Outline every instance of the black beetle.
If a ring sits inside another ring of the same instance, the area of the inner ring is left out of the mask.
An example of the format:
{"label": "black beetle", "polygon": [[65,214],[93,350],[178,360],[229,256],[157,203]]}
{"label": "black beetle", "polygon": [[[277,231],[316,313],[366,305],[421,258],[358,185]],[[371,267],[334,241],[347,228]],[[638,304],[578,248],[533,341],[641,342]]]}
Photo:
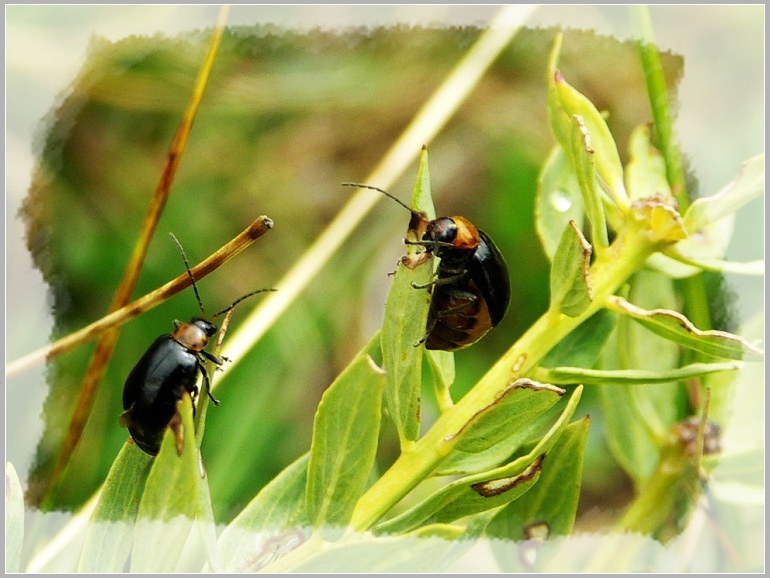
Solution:
{"label": "black beetle", "polygon": [[462,216],[441,217],[431,221],[422,213],[415,211],[397,198],[383,190],[376,187],[354,183],[343,183],[344,186],[353,186],[371,189],[382,193],[410,211],[412,218],[409,229],[420,232],[425,229],[420,241],[405,241],[409,244],[425,246],[425,254],[433,254],[441,259],[434,281],[416,288],[432,288],[432,293],[426,333],[419,343],[424,342],[427,349],[453,351],[474,344],[503,319],[510,303],[510,283],[507,265],[501,253],[492,240]]}
{"label": "black beetle", "polygon": [[[119,417],[120,425],[127,428],[138,447],[150,455],[158,454],[166,427],[170,427],[174,432],[177,444],[177,451],[181,452],[182,441],[180,428],[181,420],[177,412],[177,403],[186,391],[195,402],[198,392],[197,381],[199,372],[202,374],[207,394],[216,406],[219,402],[211,395],[209,377],[204,365],[206,359],[220,366],[228,359],[218,357],[204,350],[210,339],[217,332],[217,327],[210,321],[202,317],[193,317],[188,324],[174,320],[175,329],[173,333],[160,336],[152,344],[130,372],[124,386],[122,399],[124,411]],[[187,259],[180,244],[172,234],[182,254],[202,315],[205,314]],[[229,311],[238,303],[251,295],[272,289],[261,289],[243,296],[225,309],[214,315],[211,319]]]}

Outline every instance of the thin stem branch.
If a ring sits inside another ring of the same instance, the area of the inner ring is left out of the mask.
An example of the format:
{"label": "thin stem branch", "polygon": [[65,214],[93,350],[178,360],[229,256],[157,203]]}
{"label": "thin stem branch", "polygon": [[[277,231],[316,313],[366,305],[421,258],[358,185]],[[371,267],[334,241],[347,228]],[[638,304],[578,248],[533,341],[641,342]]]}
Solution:
{"label": "thin stem branch", "polygon": [[[17,374],[42,361],[52,359],[98,337],[102,333],[114,327],[119,326],[162,303],[191,285],[190,276],[185,272],[161,287],[83,328],[60,339],[55,342],[21,357],[6,366],[6,376]],[[246,229],[203,261],[190,270],[197,282],[234,257],[267,232],[273,225],[272,220],[265,216],[260,216]]]}
{"label": "thin stem branch", "polygon": [[687,208],[689,201],[680,151],[674,137],[674,131],[665,78],[659,54],[656,45],[648,6],[640,5],[632,8],[636,16],[641,35],[639,46],[641,60],[655,127],[654,133],[655,143],[665,159],[666,172],[669,184],[682,212]]}

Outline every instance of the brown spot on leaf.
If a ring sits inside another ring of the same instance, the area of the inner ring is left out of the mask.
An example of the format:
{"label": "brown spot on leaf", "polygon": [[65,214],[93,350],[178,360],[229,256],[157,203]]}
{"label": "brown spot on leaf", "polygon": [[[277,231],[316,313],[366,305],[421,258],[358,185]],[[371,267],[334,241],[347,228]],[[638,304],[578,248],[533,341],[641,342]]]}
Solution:
{"label": "brown spot on leaf", "polygon": [[473,490],[483,497],[487,498],[496,496],[504,493],[523,483],[530,481],[540,472],[545,455],[546,454],[542,454],[520,474],[510,477],[496,479],[478,483],[471,486]]}

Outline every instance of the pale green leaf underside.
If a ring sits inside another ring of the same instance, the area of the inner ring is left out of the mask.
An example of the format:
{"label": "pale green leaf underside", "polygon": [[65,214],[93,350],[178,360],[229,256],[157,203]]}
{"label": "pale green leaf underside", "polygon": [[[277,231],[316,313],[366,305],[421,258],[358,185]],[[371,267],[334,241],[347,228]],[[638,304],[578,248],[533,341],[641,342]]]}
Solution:
{"label": "pale green leaf underside", "polygon": [[613,297],[609,302],[613,309],[629,316],[653,332],[682,346],[716,357],[739,360],[746,354],[756,359],[763,356],[763,351],[740,337],[726,332],[714,330],[704,331],[698,329],[680,313],[674,311],[658,309],[654,310],[645,310],[635,306],[620,297]]}
{"label": "pale green leaf underside", "polygon": [[573,317],[581,314],[590,304],[592,300],[592,294],[589,275],[591,248],[574,222],[570,222],[564,230],[552,263],[550,275],[551,308]]}
{"label": "pale green leaf underside", "polygon": [[368,355],[363,354],[358,356],[338,377],[325,392],[318,407],[315,417],[308,470],[306,497],[308,519],[314,527],[347,525],[356,503],[365,487],[373,465],[378,442],[384,378],[382,371],[376,367]]}
{"label": "pale green leaf underside", "polygon": [[390,533],[407,531],[423,524],[450,522],[461,517],[499,507],[519,497],[531,487],[539,474],[542,455],[547,454],[562,432],[575,410],[582,393],[582,387],[578,387],[569,400],[561,415],[545,435],[529,453],[503,466],[451,482],[416,506],[400,515],[377,526],[376,530],[381,533]]}
{"label": "pale green leaf underside", "polygon": [[309,525],[305,511],[305,490],[307,482],[307,469],[310,456],[309,452],[300,457],[287,467],[265,486],[223,531],[218,542],[218,548],[225,572],[248,572],[257,570],[270,561],[259,557],[269,548],[272,540],[288,533],[301,531]]}
{"label": "pale green leaf underside", "polygon": [[187,536],[196,518],[202,515],[198,494],[199,463],[195,441],[191,398],[185,394],[179,407],[183,425],[183,452],[178,456],[173,432],[167,427],[159,454],[153,461],[140,503],[134,535],[134,544],[131,560],[131,572],[175,572]]}

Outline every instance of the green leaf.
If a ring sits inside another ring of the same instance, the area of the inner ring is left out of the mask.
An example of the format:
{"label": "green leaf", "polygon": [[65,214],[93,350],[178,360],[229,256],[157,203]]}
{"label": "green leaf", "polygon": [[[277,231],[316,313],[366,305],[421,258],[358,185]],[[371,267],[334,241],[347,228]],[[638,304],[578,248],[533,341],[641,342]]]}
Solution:
{"label": "green leaf", "polygon": [[[559,104],[566,115],[573,120],[576,114],[581,118],[585,131],[590,137],[589,147],[594,151],[596,173],[604,188],[608,189],[615,204],[622,209],[628,205],[628,198],[623,181],[623,170],[616,144],[603,116],[587,98],[568,83],[558,71],[554,72],[553,80]],[[574,127],[571,136],[574,143]],[[562,146],[569,150],[562,141]]]}
{"label": "green leaf", "polygon": [[[742,262],[727,261],[700,256],[687,255],[683,252],[687,249],[678,244],[666,249],[664,254],[653,255],[653,257],[670,257],[669,261],[675,259],[683,273],[673,274],[674,277],[683,277],[692,275],[702,270],[756,276],[761,276],[765,274],[765,263],[764,259]],[[669,272],[671,269],[658,265],[660,269]]]}
{"label": "green leaf", "polygon": [[281,572],[302,573],[325,573],[329,574],[350,573],[367,574],[433,572],[442,570],[459,555],[470,547],[470,542],[456,540],[464,533],[465,527],[440,524],[423,528],[411,533],[398,536],[377,536],[367,533],[350,534],[343,539],[329,545],[285,568],[281,568]]}
{"label": "green leaf", "polygon": [[356,503],[365,488],[373,465],[378,442],[384,378],[382,371],[374,364],[369,356],[364,354],[357,357],[338,377],[325,392],[318,407],[315,417],[308,470],[306,497],[308,519],[316,529],[325,526],[345,526],[349,521]]}
{"label": "green leaf", "polygon": [[[420,400],[422,373],[422,361],[424,346],[414,347],[425,336],[430,299],[428,289],[415,289],[414,285],[425,285],[432,280],[432,258],[428,261],[416,266],[408,265],[402,261],[398,267],[386,299],[381,337],[383,365],[386,375],[385,397],[389,413],[397,429],[402,449],[409,446],[419,435]],[[427,153],[424,148],[413,195],[417,208],[431,211]],[[409,246],[409,251],[416,251],[415,247]],[[414,237],[414,233],[410,232],[406,235]]]}
{"label": "green leaf", "polygon": [[764,193],[764,153],[746,161],[741,167],[737,176],[721,190],[715,194],[697,199],[690,205],[684,216],[684,225],[691,234],[736,213],[742,207]]}
{"label": "green leaf", "polygon": [[294,538],[297,542],[306,540],[302,528],[309,526],[305,508],[305,490],[307,483],[307,471],[310,454],[306,453],[288,466],[263,488],[222,532],[217,545],[224,565],[223,571],[232,573],[255,572],[275,560],[270,547],[278,543],[285,543]]}
{"label": "green leaf", "polygon": [[501,392],[492,404],[480,410],[460,433],[460,439],[440,466],[438,475],[446,475],[452,473],[471,473],[486,470],[497,465],[511,454],[530,438],[533,432],[527,425],[536,423],[536,418],[543,414],[559,401],[565,391],[552,386],[536,383],[528,379],[518,379]]}
{"label": "green leaf", "polygon": [[532,486],[539,475],[542,455],[547,454],[556,442],[573,414],[582,393],[582,387],[578,387],[575,391],[558,419],[549,430],[530,452],[506,465],[484,472],[462,478],[452,482],[409,510],[396,517],[379,524],[374,530],[379,533],[396,533],[412,529],[422,524],[443,523],[496,508],[518,498]]}
{"label": "green leaf", "polygon": [[571,220],[579,229],[583,228],[585,215],[582,196],[578,182],[574,172],[563,148],[557,145],[551,151],[541,169],[538,179],[535,210],[535,221],[536,229],[545,253],[552,262],[565,229]]}
{"label": "green leaf", "polygon": [[426,350],[426,356],[432,373],[436,398],[440,411],[445,411],[453,406],[453,401],[450,393],[450,389],[455,379],[455,368],[454,355],[452,352],[437,350]]}
{"label": "green leaf", "polygon": [[686,267],[691,271],[706,270],[753,275],[764,275],[764,260],[741,263],[728,262],[723,259],[732,238],[735,214],[740,209],[764,193],[764,154],[746,160],[735,179],[718,192],[710,196],[697,199],[690,205],[684,216],[683,223],[689,234],[688,238],[665,250],[666,256],[677,261],[680,268]]}
{"label": "green leaf", "polygon": [[427,148],[423,146],[420,157],[418,172],[412,194],[412,207],[416,210],[424,213],[428,220],[432,220],[436,218],[436,214],[432,198],[430,183],[430,177]]}
{"label": "green leaf", "polygon": [[573,317],[580,315],[590,304],[592,300],[592,293],[589,274],[591,247],[573,221],[570,221],[563,233],[552,264],[550,275],[551,308]]}
{"label": "green leaf", "polygon": [[11,462],[6,462],[6,469],[5,528],[6,542],[5,557],[5,573],[20,573],[21,556],[24,534],[24,500],[22,487],[16,471]]}
{"label": "green leaf", "polygon": [[210,491],[208,483],[208,476],[202,475],[198,477],[198,481],[199,515],[197,519],[197,523],[207,563],[210,570],[218,573],[222,572],[222,563],[217,545],[217,536],[216,523],[214,517]]}
{"label": "green leaf", "polygon": [[595,150],[591,143],[591,135],[582,116],[575,113],[572,117],[572,127],[570,149],[572,162],[582,194],[585,210],[591,229],[592,242],[600,249],[607,247],[609,243],[604,210],[601,198],[596,186],[597,178],[595,163]]}
{"label": "green leaf", "polygon": [[111,468],[103,485],[99,499],[90,521],[78,566],[78,572],[101,573],[122,572],[131,553],[135,520],[138,512],[141,488],[148,474],[153,458],[128,441],[122,447]]}
{"label": "green leaf", "polygon": [[510,437],[510,432],[543,413],[558,401],[564,393],[564,390],[545,384],[540,384],[522,377],[509,385],[497,395],[492,403],[478,411],[459,434],[455,448],[470,453],[482,452]]}
{"label": "green leaf", "polygon": [[[581,324],[564,338],[544,356],[539,365],[546,368],[561,366],[586,367],[593,367],[616,324],[618,315],[606,309],[601,309]],[[537,377],[541,381],[548,381]]]}
{"label": "green leaf", "polygon": [[155,573],[175,571],[188,535],[197,517],[201,515],[198,493],[199,457],[195,442],[191,399],[187,394],[176,406],[182,418],[183,432],[183,447],[181,456],[177,454],[175,438],[170,428],[166,430],[159,454],[153,461],[139,506],[131,562],[131,572],[150,572]]}
{"label": "green leaf", "polygon": [[419,436],[420,398],[424,346],[414,346],[425,335],[430,301],[430,295],[426,289],[415,289],[412,284],[424,285],[431,280],[431,268],[428,263],[419,266],[415,269],[411,269],[401,263],[398,267],[386,300],[381,336],[383,365],[386,375],[385,396],[389,413],[398,431],[402,447],[406,447]]}
{"label": "green leaf", "polygon": [[[606,442],[616,460],[637,484],[641,484],[651,475],[659,456],[661,440],[669,429],[682,415],[686,401],[684,390],[679,384],[665,383],[640,387],[620,381],[611,385],[597,386],[603,410]],[[677,369],[680,363],[680,351],[676,345],[651,333],[626,316],[620,316],[612,346],[604,349],[600,369],[609,370],[644,370],[659,373],[665,373]],[[641,270],[630,279],[630,297],[649,307],[666,308],[676,306],[678,299],[672,280],[655,270]]]}
{"label": "green leaf", "polygon": [[537,374],[555,384],[570,384],[579,383],[597,385],[603,385],[621,383],[632,385],[654,384],[681,381],[720,372],[741,370],[742,366],[741,362],[726,362],[724,363],[696,363],[666,371],[650,371],[637,369],[623,370],[611,370],[591,369],[572,367],[557,367],[545,370]]}
{"label": "green leaf", "polygon": [[631,304],[623,298],[615,296],[610,299],[609,303],[613,309],[630,317],[651,331],[677,344],[714,357],[740,360],[747,354],[755,359],[763,357],[763,351],[738,336],[726,332],[715,330],[703,331],[698,329],[683,315],[675,311],[662,309],[646,310]]}
{"label": "green leaf", "polygon": [[[546,454],[538,483],[518,500],[501,511],[487,526],[487,535],[509,541],[530,540],[536,538],[544,539],[556,535],[569,535],[573,528],[579,500],[585,443],[589,427],[588,416],[567,426],[551,450]],[[491,541],[491,546],[504,571],[514,571],[507,567],[518,564],[518,560],[511,560],[512,548],[510,542]],[[514,551],[518,559],[518,547]]]}
{"label": "green leaf", "polygon": [[701,272],[702,267],[693,264],[689,264],[675,254],[676,244],[665,248],[663,252],[655,253],[648,258],[647,263],[650,267],[662,272],[675,279],[681,279],[689,277]]}
{"label": "green leaf", "polygon": [[563,107],[557,88],[556,79],[561,76],[557,69],[558,60],[560,52],[563,34],[557,33],[554,39],[554,43],[548,60],[547,73],[547,112],[551,129],[557,141],[565,152],[568,153],[570,149],[570,144],[571,124],[570,117]]}
{"label": "green leaf", "polygon": [[533,486],[539,477],[543,455],[539,455],[532,459],[528,456],[515,461],[515,468],[510,465],[490,471],[465,477],[450,483],[411,510],[381,524],[375,528],[376,533],[387,534],[399,533],[415,528],[419,525],[452,522],[464,517],[500,507],[519,497]]}
{"label": "green leaf", "polygon": [[633,131],[629,140],[629,146],[630,160],[626,167],[625,172],[626,185],[631,199],[636,200],[660,194],[674,199],[667,180],[665,161],[659,151],[652,145],[650,125],[646,124],[639,126]]}

